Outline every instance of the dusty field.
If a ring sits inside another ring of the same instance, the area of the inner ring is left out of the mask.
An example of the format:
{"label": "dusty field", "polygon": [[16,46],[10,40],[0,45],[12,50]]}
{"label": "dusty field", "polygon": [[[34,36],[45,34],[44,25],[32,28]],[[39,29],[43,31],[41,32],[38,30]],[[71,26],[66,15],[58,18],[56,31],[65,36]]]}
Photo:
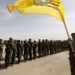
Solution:
{"label": "dusty field", "polygon": [[[68,57],[69,57],[68,52],[69,51],[64,51],[66,52],[63,52],[52,55],[47,56],[43,58],[44,57],[40,58],[35,59],[37,60],[28,61],[25,63],[26,62],[21,62],[21,64],[20,65],[16,64],[12,67],[7,68],[9,69],[2,68],[4,69],[0,70],[0,75],[71,75],[70,72],[70,67]],[[4,62],[5,61],[2,61],[2,65]],[[4,68],[4,65],[3,66]]]}

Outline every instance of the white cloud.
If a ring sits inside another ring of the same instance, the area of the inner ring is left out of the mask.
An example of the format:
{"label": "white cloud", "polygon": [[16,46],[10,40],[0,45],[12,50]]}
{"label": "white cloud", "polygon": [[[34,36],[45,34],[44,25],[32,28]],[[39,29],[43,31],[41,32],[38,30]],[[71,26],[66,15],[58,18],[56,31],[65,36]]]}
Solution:
{"label": "white cloud", "polygon": [[14,17],[16,15],[14,13],[10,13],[6,10],[5,9],[1,9],[0,11],[3,15],[2,16],[4,20],[7,20]]}

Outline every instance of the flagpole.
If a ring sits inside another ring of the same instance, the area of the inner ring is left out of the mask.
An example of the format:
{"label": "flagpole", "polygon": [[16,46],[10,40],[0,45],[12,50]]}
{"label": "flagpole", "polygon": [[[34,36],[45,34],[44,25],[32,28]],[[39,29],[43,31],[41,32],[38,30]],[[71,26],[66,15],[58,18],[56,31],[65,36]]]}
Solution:
{"label": "flagpole", "polygon": [[[65,22],[64,20],[64,25],[68,38],[69,40],[70,38],[67,27]],[[75,52],[73,48],[72,43],[73,42],[69,41],[70,42],[70,46],[71,46],[73,52]],[[75,56],[75,55],[74,54],[74,56]]]}

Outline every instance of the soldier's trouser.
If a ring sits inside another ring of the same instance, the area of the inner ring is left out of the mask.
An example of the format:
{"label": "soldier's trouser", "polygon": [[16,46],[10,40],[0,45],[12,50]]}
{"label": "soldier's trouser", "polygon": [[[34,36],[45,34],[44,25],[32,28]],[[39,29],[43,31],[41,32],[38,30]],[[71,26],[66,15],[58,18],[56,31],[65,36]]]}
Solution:
{"label": "soldier's trouser", "polygon": [[22,62],[21,61],[21,52],[18,52],[18,63]]}
{"label": "soldier's trouser", "polygon": [[75,75],[75,58],[70,56],[69,61],[70,61],[70,65],[71,75]]}
{"label": "soldier's trouser", "polygon": [[45,50],[46,49],[42,48],[42,56],[45,56]]}
{"label": "soldier's trouser", "polygon": [[2,56],[3,52],[0,52],[0,67],[1,69],[1,64]]}
{"label": "soldier's trouser", "polygon": [[45,56],[47,55],[47,51],[46,47],[44,52]]}
{"label": "soldier's trouser", "polygon": [[28,58],[28,51],[26,50],[24,50],[24,60],[27,60]]}
{"label": "soldier's trouser", "polygon": [[36,49],[33,49],[33,58],[36,58]]}
{"label": "soldier's trouser", "polygon": [[23,48],[21,51],[21,56],[23,56]]}
{"label": "soldier's trouser", "polygon": [[54,50],[55,54],[57,52],[56,48],[55,46]]}
{"label": "soldier's trouser", "polygon": [[30,47],[29,52],[30,61],[32,58],[32,49]]}
{"label": "soldier's trouser", "polygon": [[53,48],[50,48],[50,54],[53,54]]}
{"label": "soldier's trouser", "polygon": [[12,54],[9,54],[5,56],[5,63],[6,67],[10,66],[11,64],[12,58]]}
{"label": "soldier's trouser", "polygon": [[12,64],[15,64],[15,61],[16,55],[13,54],[12,57]]}
{"label": "soldier's trouser", "polygon": [[47,56],[49,54],[49,50],[47,46],[46,51],[47,49]]}
{"label": "soldier's trouser", "polygon": [[41,49],[38,48],[38,52],[40,58],[41,56]]}

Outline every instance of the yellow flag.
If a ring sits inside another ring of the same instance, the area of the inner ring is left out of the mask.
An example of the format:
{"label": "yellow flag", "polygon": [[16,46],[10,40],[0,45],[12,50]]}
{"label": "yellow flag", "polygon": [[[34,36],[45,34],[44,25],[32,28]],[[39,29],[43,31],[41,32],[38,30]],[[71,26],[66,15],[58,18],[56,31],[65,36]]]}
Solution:
{"label": "yellow flag", "polygon": [[15,9],[16,9],[22,14],[44,14],[52,16],[64,22],[64,13],[61,1],[59,0],[17,0],[14,5],[12,5],[8,4],[7,7],[9,11],[10,12],[11,12]]}

